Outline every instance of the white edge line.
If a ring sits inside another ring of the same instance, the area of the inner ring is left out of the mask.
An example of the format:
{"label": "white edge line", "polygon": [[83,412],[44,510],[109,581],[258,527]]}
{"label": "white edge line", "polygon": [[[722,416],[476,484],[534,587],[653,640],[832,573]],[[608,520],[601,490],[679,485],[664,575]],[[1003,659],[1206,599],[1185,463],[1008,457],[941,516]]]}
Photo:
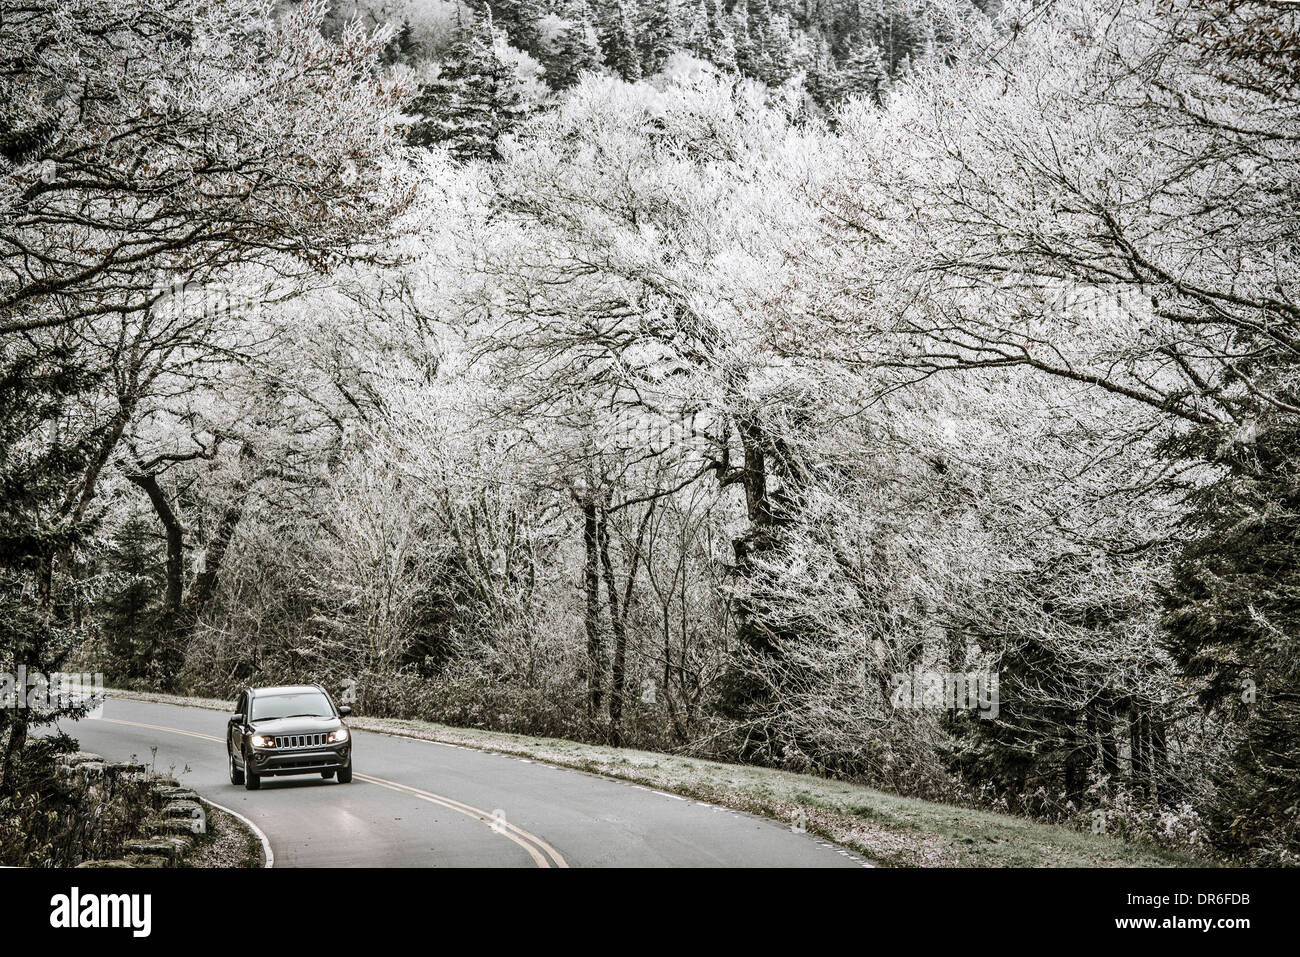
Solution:
{"label": "white edge line", "polygon": [[233,816],[244,823],[253,831],[260,841],[263,849],[265,863],[263,868],[272,868],[274,864],[274,855],[266,834],[248,818],[242,814],[199,795],[200,799],[211,806]]}

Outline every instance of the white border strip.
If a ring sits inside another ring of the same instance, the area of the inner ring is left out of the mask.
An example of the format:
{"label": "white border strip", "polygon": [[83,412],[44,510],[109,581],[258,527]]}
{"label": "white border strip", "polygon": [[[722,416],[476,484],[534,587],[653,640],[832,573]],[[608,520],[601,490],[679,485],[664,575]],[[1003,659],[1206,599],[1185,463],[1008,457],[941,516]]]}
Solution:
{"label": "white border strip", "polygon": [[243,822],[253,831],[260,841],[263,849],[265,863],[263,868],[272,868],[274,864],[274,855],[267,835],[247,817],[236,811],[216,803],[205,797],[198,795],[201,801],[232,816]]}

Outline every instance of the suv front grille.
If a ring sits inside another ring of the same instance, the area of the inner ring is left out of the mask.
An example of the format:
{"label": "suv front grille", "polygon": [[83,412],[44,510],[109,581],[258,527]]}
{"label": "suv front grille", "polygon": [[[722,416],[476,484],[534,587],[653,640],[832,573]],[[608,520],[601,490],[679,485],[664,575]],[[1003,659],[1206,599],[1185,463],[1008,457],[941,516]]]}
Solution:
{"label": "suv front grille", "polygon": [[278,749],[299,749],[319,747],[326,744],[327,733],[314,733],[310,734],[279,736],[274,736],[274,746]]}

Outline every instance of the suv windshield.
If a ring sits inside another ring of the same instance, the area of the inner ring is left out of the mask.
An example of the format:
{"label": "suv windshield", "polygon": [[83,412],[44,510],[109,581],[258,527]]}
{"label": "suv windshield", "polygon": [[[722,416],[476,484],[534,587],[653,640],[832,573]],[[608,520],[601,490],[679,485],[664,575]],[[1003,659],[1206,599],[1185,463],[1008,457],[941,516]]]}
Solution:
{"label": "suv windshield", "polygon": [[266,720],[298,716],[333,717],[334,712],[326,696],[317,690],[308,692],[289,693],[266,696],[257,696],[253,698],[251,720]]}

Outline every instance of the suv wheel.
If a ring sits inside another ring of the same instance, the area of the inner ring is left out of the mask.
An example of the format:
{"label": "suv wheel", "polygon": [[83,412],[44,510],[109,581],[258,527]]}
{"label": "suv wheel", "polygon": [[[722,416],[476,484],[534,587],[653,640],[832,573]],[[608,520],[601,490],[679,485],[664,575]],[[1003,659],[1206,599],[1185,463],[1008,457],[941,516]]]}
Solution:
{"label": "suv wheel", "polygon": [[253,772],[250,766],[251,763],[246,758],[244,775],[245,779],[245,786],[247,790],[256,790],[260,789],[260,776]]}
{"label": "suv wheel", "polygon": [[350,756],[347,765],[341,767],[337,770],[337,774],[339,782],[344,784],[352,782],[353,773],[351,757]]}
{"label": "suv wheel", "polygon": [[237,769],[233,757],[233,752],[228,750],[228,759],[230,780],[233,785],[241,785],[245,783],[245,776],[243,771]]}

